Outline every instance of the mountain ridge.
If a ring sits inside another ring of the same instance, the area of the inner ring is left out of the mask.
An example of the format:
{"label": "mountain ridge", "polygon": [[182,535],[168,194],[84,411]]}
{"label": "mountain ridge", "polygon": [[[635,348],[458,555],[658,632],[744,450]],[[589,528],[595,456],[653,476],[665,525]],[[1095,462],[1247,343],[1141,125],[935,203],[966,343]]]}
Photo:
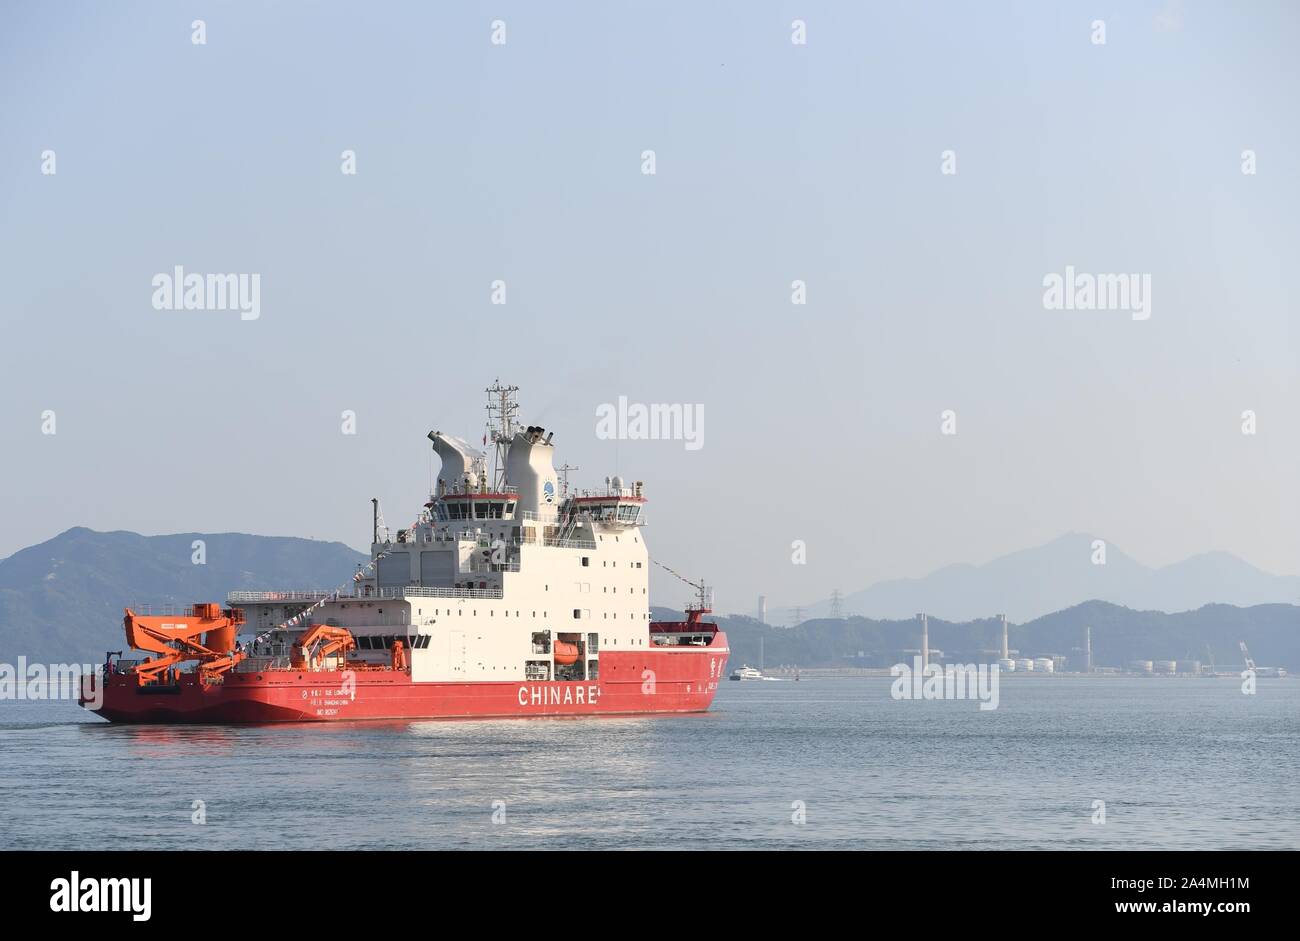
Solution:
{"label": "mountain ridge", "polygon": [[[230,589],[331,588],[348,583],[357,565],[369,557],[339,542],[236,533],[183,533],[146,536],[125,530],[102,532],[75,526],[44,542],[22,549],[0,561],[0,661],[11,662],[18,655],[51,662],[99,662],[106,650],[122,647],[121,621],[123,608],[138,603],[185,605],[201,601],[224,601]],[[204,564],[194,564],[194,540],[203,540]]]}
{"label": "mountain ridge", "polygon": [[[969,620],[1003,612],[1016,621],[1025,621],[1090,600],[1106,601],[1133,609],[1171,612],[1194,611],[1208,604],[1224,603],[1242,607],[1300,601],[1300,576],[1271,574],[1225,549],[1202,552],[1165,566],[1144,566],[1105,539],[1105,564],[1094,564],[1096,535],[1072,531],[1040,545],[1005,554],[983,563],[951,563],[922,576],[885,580],[842,596],[841,609],[876,618],[903,618],[922,611],[950,620]],[[827,616],[832,612],[829,598],[802,607],[812,616]]]}
{"label": "mountain ridge", "polygon": [[[183,533],[146,536],[126,530],[103,532],[75,526],[50,539],[0,559],[0,662],[13,662],[19,654],[47,662],[99,662],[105,650],[122,648],[122,607],[142,602],[184,605],[199,601],[223,601],[230,589],[329,588],[348,584],[357,565],[369,557],[339,542],[237,533]],[[1090,619],[1098,657],[1108,656],[1109,636],[1133,635],[1113,648],[1117,666],[1132,658],[1159,659],[1200,658],[1207,642],[1225,664],[1235,655],[1237,641],[1245,640],[1261,664],[1273,660],[1294,670],[1300,668],[1300,609],[1286,603],[1237,605],[1214,602],[1181,612],[1088,598],[1028,619],[1009,611],[1013,640],[1024,630],[1040,652],[1067,655],[1081,643],[1082,620]],[[987,606],[974,617],[948,617],[938,605],[903,599],[900,615],[834,620],[814,615],[799,627],[783,631],[739,615],[726,620],[735,625],[738,656],[747,656],[745,637],[771,636],[778,646],[794,637],[801,646],[789,649],[793,664],[843,663],[847,652],[892,656],[890,651],[917,646],[914,612],[925,610],[931,615],[931,641],[936,647],[969,650],[998,643],[996,617],[1007,596],[989,594]],[[959,562],[936,572],[958,573],[976,591],[983,567]],[[1221,569],[1229,553],[1203,553],[1186,561]],[[205,564],[193,565],[193,541],[204,540]],[[1240,573],[1250,580],[1258,570],[1243,561]],[[1131,560],[1114,550],[1108,559]],[[1024,568],[1005,561],[1015,575]],[[1078,547],[1066,541],[1065,552]]]}
{"label": "mountain ridge", "polygon": [[[1126,667],[1133,660],[1196,660],[1208,665],[1212,659],[1221,670],[1237,669],[1243,661],[1237,644],[1245,642],[1259,666],[1285,666],[1294,673],[1300,670],[1300,605],[1272,604],[1247,607],[1213,604],[1188,612],[1139,611],[1103,601],[1091,600],[1023,623],[1008,622],[1009,647],[1018,657],[1066,656],[1068,670],[1081,670],[1084,628],[1090,628],[1094,666]],[[761,654],[767,666],[786,665],[809,667],[887,667],[899,662],[908,662],[920,645],[920,627],[915,617],[895,619],[839,618],[812,618],[792,627],[776,627],[742,615],[707,616],[726,630],[732,651],[731,663],[758,665]],[[957,622],[933,617],[928,622],[929,642],[945,662],[977,662],[990,660],[1001,647],[1001,622],[996,616]],[[651,609],[654,619],[677,620],[683,615],[669,607]]]}

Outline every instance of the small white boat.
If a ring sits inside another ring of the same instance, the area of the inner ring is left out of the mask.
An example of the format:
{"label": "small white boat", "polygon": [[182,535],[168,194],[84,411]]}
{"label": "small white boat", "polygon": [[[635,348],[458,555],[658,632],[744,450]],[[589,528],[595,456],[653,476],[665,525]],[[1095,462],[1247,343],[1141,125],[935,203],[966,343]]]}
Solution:
{"label": "small white boat", "polygon": [[744,665],[730,673],[729,679],[738,681],[743,680],[761,680],[765,678],[760,670]]}

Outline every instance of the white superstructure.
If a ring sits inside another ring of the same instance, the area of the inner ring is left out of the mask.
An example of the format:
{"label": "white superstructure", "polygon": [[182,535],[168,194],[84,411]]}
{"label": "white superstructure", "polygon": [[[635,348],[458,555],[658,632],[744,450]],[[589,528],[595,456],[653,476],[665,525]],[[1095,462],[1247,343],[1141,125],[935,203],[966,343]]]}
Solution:
{"label": "white superstructure", "polygon": [[489,388],[494,424],[489,433],[497,450],[497,465],[490,476],[485,455],[460,438],[436,430],[428,435],[442,463],[432,496],[414,526],[381,537],[377,511],[371,550],[372,564],[347,594],[299,592],[232,592],[228,600],[246,610],[249,630],[258,636],[251,658],[239,670],[255,670],[268,659],[282,657],[301,623],[291,628],[284,623],[310,608],[311,623],[347,627],[359,644],[352,656],[377,664],[389,662],[399,641],[415,682],[597,679],[602,651],[646,649],[651,643],[643,485],[610,478],[603,489],[562,494],[555,467],[552,434],[537,426],[517,427],[513,386]]}

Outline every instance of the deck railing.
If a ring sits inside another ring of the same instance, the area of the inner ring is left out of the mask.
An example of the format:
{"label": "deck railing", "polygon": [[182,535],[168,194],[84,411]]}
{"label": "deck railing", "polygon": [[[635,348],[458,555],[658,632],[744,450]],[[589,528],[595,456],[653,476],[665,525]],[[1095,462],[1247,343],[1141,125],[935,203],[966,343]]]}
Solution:
{"label": "deck railing", "polygon": [[227,599],[230,604],[242,604],[288,602],[292,603],[305,602],[309,603],[327,599],[343,601],[362,601],[378,599],[398,599],[404,597],[464,598],[471,599],[499,599],[503,597],[501,588],[472,589],[412,586],[374,588],[368,593],[352,593],[297,591],[233,591],[228,593]]}

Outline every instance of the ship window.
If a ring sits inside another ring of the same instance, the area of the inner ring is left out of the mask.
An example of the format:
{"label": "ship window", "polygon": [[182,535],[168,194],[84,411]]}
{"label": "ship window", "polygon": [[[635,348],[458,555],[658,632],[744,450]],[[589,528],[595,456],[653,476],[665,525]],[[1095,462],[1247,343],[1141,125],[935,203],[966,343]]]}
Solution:
{"label": "ship window", "polygon": [[488,519],[488,505],[485,503],[479,503],[475,506],[474,517],[477,519]]}
{"label": "ship window", "polygon": [[370,640],[368,636],[361,636],[357,638],[358,644],[360,649],[366,650],[370,649]]}
{"label": "ship window", "polygon": [[584,568],[589,566],[589,557],[583,556],[585,557],[581,557],[581,564]]}
{"label": "ship window", "polygon": [[576,619],[580,619],[581,615],[581,609],[573,609],[573,617]]}

